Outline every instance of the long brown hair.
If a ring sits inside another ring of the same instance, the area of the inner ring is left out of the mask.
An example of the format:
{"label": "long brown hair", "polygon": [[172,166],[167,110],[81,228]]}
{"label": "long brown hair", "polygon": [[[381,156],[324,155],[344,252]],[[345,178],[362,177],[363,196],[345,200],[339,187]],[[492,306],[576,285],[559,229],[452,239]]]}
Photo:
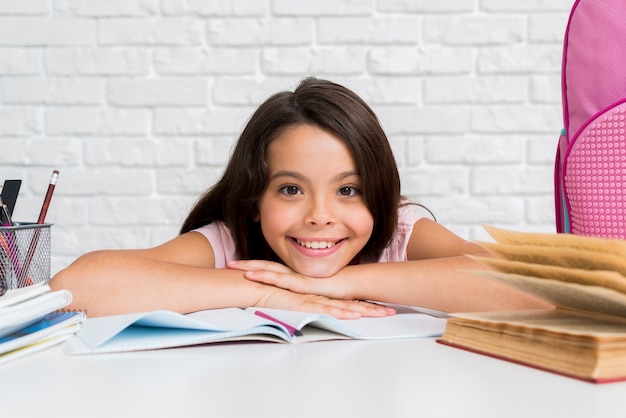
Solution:
{"label": "long brown hair", "polygon": [[359,174],[362,179],[362,192],[366,205],[374,219],[372,235],[357,257],[360,262],[375,262],[390,240],[397,224],[397,211],[400,199],[400,181],[396,163],[387,138],[374,112],[358,95],[343,86],[324,80],[308,78],[302,81],[293,92],[288,91],[277,93],[265,101],[253,114],[240,136],[221,179],[201,196],[182,225],[180,232],[184,233],[218,220],[223,221],[231,231],[241,257],[245,259],[265,259],[279,261],[263,237],[259,222],[254,220],[257,213],[257,203],[268,185],[268,172],[265,156],[268,144],[286,128],[301,125],[314,125],[326,130],[345,142],[355,160]]}

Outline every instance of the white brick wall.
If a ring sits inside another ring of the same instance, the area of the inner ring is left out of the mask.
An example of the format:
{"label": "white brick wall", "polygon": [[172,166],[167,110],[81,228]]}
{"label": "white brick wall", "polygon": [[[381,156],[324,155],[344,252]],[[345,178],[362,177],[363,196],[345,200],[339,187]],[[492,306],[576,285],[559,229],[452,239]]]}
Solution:
{"label": "white brick wall", "polygon": [[558,132],[561,128],[560,73],[562,39],[572,0],[27,0],[1,0],[0,5],[0,180],[19,177],[24,180],[15,216],[18,221],[36,219],[51,171],[59,168],[61,175],[47,218],[53,224],[53,273],[83,252],[98,248],[145,247],[171,238],[199,193],[218,178],[234,141],[254,107],[272,92],[293,87],[303,76],[314,75],[346,84],[364,97],[377,112],[389,136],[401,170],[404,193],[432,208],[440,221],[467,239],[486,238],[479,224],[488,223],[519,229],[553,231],[552,166]]}

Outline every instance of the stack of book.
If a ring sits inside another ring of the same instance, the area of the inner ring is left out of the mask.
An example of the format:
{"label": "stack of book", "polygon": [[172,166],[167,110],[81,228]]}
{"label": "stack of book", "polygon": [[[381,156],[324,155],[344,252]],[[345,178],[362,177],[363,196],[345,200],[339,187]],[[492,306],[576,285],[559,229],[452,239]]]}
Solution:
{"label": "stack of book", "polygon": [[605,383],[626,380],[626,240],[589,237],[568,234],[530,233],[511,231],[485,226],[496,243],[479,243],[493,256],[489,257],[474,257],[490,269],[474,273],[539,297],[554,305],[554,309],[477,313],[453,313],[447,323],[445,331],[439,342],[483,354],[596,383]]}
{"label": "stack of book", "polygon": [[7,290],[0,298],[0,364],[63,342],[76,333],[86,316],[83,312],[65,311],[64,307],[68,306],[72,298],[70,292],[63,290],[53,292],[47,284],[43,283],[25,287]]}

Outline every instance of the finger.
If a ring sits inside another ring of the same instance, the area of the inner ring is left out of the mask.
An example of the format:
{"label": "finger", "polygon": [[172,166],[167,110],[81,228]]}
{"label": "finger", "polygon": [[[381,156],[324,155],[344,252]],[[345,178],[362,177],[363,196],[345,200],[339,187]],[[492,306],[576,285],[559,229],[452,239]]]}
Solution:
{"label": "finger", "polygon": [[347,301],[330,299],[324,301],[323,304],[326,305],[324,310],[329,314],[340,319],[357,319],[363,317],[383,317],[395,314],[395,310],[383,306],[361,301]]}
{"label": "finger", "polygon": [[271,271],[282,272],[286,273],[291,271],[289,268],[282,264],[265,260],[240,260],[236,261],[231,261],[227,262],[227,267],[233,269],[248,271],[264,270]]}
{"label": "finger", "polygon": [[354,300],[356,301],[347,301],[347,308],[357,312],[363,316],[370,316],[377,317],[384,316],[393,315],[397,312],[393,308],[373,303],[364,301]]}
{"label": "finger", "polygon": [[260,270],[255,270],[251,271],[245,271],[244,276],[248,280],[259,282],[292,291],[296,293],[311,294],[320,294],[324,293],[320,290],[319,282],[314,290],[312,284],[300,276],[289,274],[284,274],[272,271]]}

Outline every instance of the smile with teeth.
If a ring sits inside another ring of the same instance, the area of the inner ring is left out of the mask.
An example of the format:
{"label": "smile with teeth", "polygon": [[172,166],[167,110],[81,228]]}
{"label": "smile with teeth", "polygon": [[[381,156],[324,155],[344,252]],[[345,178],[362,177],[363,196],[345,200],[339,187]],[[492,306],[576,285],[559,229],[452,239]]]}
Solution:
{"label": "smile with teeth", "polygon": [[325,249],[330,248],[337,244],[340,241],[302,241],[296,238],[294,238],[295,242],[301,246],[304,247],[311,249]]}

